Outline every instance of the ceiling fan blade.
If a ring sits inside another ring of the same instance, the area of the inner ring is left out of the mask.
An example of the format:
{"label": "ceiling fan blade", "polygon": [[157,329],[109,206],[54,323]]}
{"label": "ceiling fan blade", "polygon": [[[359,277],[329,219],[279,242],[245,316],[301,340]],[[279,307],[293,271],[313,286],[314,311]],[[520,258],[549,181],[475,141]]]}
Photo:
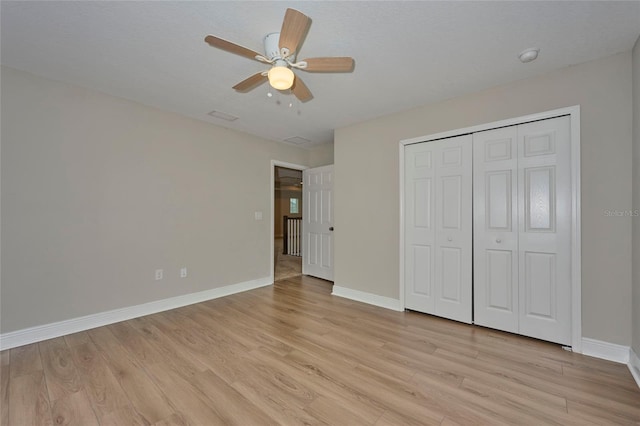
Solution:
{"label": "ceiling fan blade", "polygon": [[350,57],[319,57],[317,58],[310,58],[303,61],[307,63],[307,67],[302,69],[309,72],[349,72],[353,70],[354,66],[354,60]]}
{"label": "ceiling fan blade", "polygon": [[255,56],[262,56],[257,52],[239,45],[217,37],[211,35],[205,36],[205,42],[212,46],[226,51],[232,53],[252,59],[257,60]]}
{"label": "ceiling fan blade", "polygon": [[312,99],[313,96],[308,88],[300,78],[296,74],[295,78],[294,83],[291,90],[296,97],[302,102],[306,102]]}
{"label": "ceiling fan blade", "polygon": [[311,22],[310,18],[295,9],[288,8],[286,11],[279,37],[279,49],[287,48],[291,54],[297,51],[300,44],[306,34]]}
{"label": "ceiling fan blade", "polygon": [[245,93],[251,90],[261,84],[267,81],[267,76],[260,72],[251,76],[232,87],[237,91]]}

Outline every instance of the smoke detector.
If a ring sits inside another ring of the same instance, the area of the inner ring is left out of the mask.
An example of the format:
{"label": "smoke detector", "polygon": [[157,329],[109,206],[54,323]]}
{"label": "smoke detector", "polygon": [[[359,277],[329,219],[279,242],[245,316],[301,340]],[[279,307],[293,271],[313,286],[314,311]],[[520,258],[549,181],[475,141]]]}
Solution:
{"label": "smoke detector", "polygon": [[522,63],[526,63],[534,61],[538,56],[540,49],[538,48],[530,48],[524,50],[518,55],[519,59]]}

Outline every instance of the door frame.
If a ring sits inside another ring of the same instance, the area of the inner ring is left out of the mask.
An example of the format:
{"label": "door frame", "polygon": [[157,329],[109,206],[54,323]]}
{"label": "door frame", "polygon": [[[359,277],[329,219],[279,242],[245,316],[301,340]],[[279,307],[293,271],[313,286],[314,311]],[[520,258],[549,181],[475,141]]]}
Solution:
{"label": "door frame", "polygon": [[280,167],[303,171],[310,167],[276,160],[271,160],[270,173],[271,173],[270,182],[270,209],[271,213],[270,218],[271,218],[270,225],[270,281],[272,285],[275,281],[275,262],[274,258],[275,230],[275,168]]}
{"label": "door frame", "polygon": [[571,202],[572,208],[571,229],[571,343],[573,352],[582,353],[582,331],[581,298],[582,283],[581,278],[581,219],[580,142],[580,105],[547,111],[454,130],[407,139],[399,141],[399,174],[400,198],[399,243],[399,291],[400,309],[405,310],[405,299],[404,266],[405,262],[404,237],[405,215],[404,206],[405,201],[404,192],[404,148],[408,145],[468,134],[563,116],[570,116],[571,146]]}

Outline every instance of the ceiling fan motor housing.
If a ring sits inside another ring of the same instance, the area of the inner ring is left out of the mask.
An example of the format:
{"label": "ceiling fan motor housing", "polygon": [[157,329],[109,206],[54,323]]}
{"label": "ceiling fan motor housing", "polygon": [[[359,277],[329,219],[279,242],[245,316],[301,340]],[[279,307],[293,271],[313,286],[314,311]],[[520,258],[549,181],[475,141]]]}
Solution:
{"label": "ceiling fan motor housing", "polygon": [[[270,60],[283,59],[283,54],[284,52],[285,57],[289,52],[284,47],[285,52],[280,51],[279,44],[280,33],[271,33],[264,37],[264,49],[266,57]],[[290,57],[290,61],[294,59],[293,57]]]}

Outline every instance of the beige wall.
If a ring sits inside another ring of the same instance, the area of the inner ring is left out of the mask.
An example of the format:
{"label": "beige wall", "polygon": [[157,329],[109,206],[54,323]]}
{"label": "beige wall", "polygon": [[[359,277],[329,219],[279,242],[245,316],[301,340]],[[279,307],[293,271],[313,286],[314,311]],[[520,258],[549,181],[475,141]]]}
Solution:
{"label": "beige wall", "polygon": [[[633,206],[635,211],[640,211],[640,38],[636,41],[633,53],[633,138],[634,142],[633,155]],[[640,357],[640,216],[633,218],[633,324],[633,339],[632,346],[636,354]]]}
{"label": "beige wall", "polygon": [[537,77],[507,84],[474,94],[422,107],[336,130],[335,145],[335,225],[340,231],[335,238],[335,285],[393,298],[399,298],[399,236],[399,140],[406,139],[574,105],[581,105],[582,224],[583,336],[628,346],[631,342],[631,218],[604,217],[604,209],[631,209],[632,180],[631,53],[627,52]]}
{"label": "beige wall", "polygon": [[328,144],[324,144],[314,148],[310,149],[309,166],[312,167],[319,167],[327,165],[333,164],[334,160],[334,146],[333,142]]}
{"label": "beige wall", "polygon": [[[270,276],[270,185],[271,159],[305,165],[310,159],[309,151],[262,139],[75,86],[59,83],[2,67],[1,125],[2,244],[1,332],[6,332]],[[164,269],[164,280],[154,282],[154,269]],[[177,278],[181,266],[188,267],[189,278]],[[264,221],[254,221],[254,211],[263,211]]]}

